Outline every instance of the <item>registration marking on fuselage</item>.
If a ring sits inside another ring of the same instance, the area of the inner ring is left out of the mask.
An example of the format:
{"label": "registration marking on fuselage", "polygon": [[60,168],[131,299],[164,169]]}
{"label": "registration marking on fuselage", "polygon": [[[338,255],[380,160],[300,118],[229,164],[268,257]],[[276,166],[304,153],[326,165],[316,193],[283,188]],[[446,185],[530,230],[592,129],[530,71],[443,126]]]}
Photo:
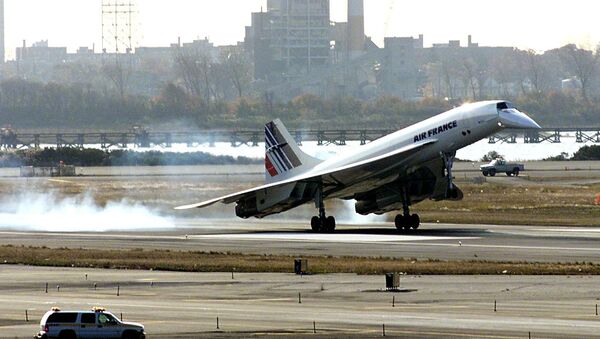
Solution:
{"label": "registration marking on fuselage", "polygon": [[193,239],[217,239],[240,240],[251,240],[296,241],[334,242],[357,243],[399,242],[424,241],[457,240],[480,239],[476,237],[450,237],[430,236],[408,235],[386,235],[364,234],[328,234],[306,233],[287,233],[275,232],[273,233],[243,234],[223,234],[201,235],[189,236]]}

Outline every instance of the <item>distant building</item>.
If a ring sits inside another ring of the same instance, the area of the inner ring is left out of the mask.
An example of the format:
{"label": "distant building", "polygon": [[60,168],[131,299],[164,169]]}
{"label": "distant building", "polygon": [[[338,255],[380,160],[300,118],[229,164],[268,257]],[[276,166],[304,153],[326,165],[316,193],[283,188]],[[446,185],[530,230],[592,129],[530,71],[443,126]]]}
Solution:
{"label": "distant building", "polygon": [[36,63],[46,65],[50,65],[65,62],[67,58],[67,47],[49,47],[48,40],[45,40],[37,42],[27,48],[25,40],[22,47],[17,47],[16,51],[17,61],[22,62]]}
{"label": "distant building", "polygon": [[423,46],[423,34],[416,39],[411,37],[389,37],[384,39],[384,43],[382,71],[380,73],[380,81],[383,92],[389,95],[393,95],[402,98],[413,98],[421,96],[420,87],[420,57]]}
{"label": "distant building", "polygon": [[327,64],[330,59],[330,9],[329,0],[267,0],[267,13],[252,13],[252,25],[246,29],[246,40],[247,48],[252,52],[255,63],[255,78],[264,78],[273,73],[284,76],[295,76],[308,73],[315,67]]}

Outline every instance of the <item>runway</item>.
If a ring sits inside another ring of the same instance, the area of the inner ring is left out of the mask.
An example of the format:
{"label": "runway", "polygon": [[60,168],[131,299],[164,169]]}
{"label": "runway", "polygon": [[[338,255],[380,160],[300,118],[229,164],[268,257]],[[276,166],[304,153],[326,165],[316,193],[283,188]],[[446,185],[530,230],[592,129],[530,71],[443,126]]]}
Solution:
{"label": "runway", "polygon": [[[428,338],[528,338],[589,338],[599,336],[600,326],[595,310],[598,277],[530,276],[402,276],[400,292],[385,292],[384,277],[347,274],[310,275],[237,273],[233,279],[229,273],[193,273],[75,268],[49,268],[0,265],[0,338],[31,338],[39,329],[39,318],[52,307],[58,306],[65,310],[85,310],[101,305],[127,321],[142,322],[150,338],[280,337],[347,338],[382,337],[385,324],[386,335],[393,337]],[[48,293],[43,292],[46,281],[50,286]],[[118,297],[115,292],[117,284],[121,289]],[[25,309],[30,320],[25,321]]]}
{"label": "runway", "polygon": [[[104,306],[130,321],[145,323],[150,338],[247,337],[251,336],[322,337],[380,337],[385,323],[387,336],[419,338],[528,338],[592,337],[600,333],[596,312],[598,276],[403,276],[399,293],[383,292],[383,276],[359,276],[347,274],[297,276],[289,274],[236,274],[233,280],[230,273],[188,273],[10,266],[0,265],[0,337],[30,338],[38,329],[40,316],[53,305],[69,309],[87,309],[96,305]],[[50,188],[73,189],[84,187],[105,193],[112,199],[125,195],[135,201],[166,207],[151,214],[165,216],[172,227],[163,228],[137,220],[128,203],[118,214],[121,229],[130,231],[82,232],[100,229],[117,218],[106,212],[84,214],[85,218],[69,216],[76,219],[75,232],[28,231],[8,224],[0,233],[0,245],[112,249],[165,249],[183,251],[226,252],[260,254],[350,256],[458,260],[553,262],[600,262],[600,227],[584,227],[425,223],[417,232],[399,233],[392,224],[374,219],[355,219],[342,207],[338,207],[338,228],[334,234],[313,234],[304,215],[310,215],[310,208],[263,220],[229,218],[204,220],[196,210],[186,214],[174,214],[170,207],[204,198],[222,191],[235,191],[263,178],[258,174],[244,172],[243,176],[193,175],[197,168],[190,168],[189,172],[136,178],[139,173],[70,178],[65,182],[50,181]],[[549,181],[571,185],[589,180],[598,181],[596,168],[566,168],[560,173],[546,169],[547,163],[540,163],[531,173],[537,180],[524,180],[499,176],[488,180],[513,185],[536,185]],[[33,183],[46,185],[46,180],[16,180],[0,179],[12,191],[31,187]],[[465,183],[480,174],[476,170],[465,168],[460,174]],[[231,206],[220,206],[210,212],[216,216],[231,215]],[[24,199],[23,209],[30,212],[32,199]],[[47,295],[42,289],[47,281],[51,288]],[[53,219],[50,227],[61,228],[60,223]],[[116,285],[121,286],[121,296],[114,295]],[[29,312],[30,322],[23,321],[25,310]],[[129,219],[136,222],[135,228],[128,224]],[[220,320],[220,329],[215,326],[217,316]],[[98,283],[98,291],[92,288],[94,282]],[[495,299],[499,308],[494,311]]]}
{"label": "runway", "polygon": [[175,219],[175,229],[158,231],[83,233],[62,233],[7,231],[0,232],[0,244],[35,246],[87,248],[136,248],[227,252],[261,254],[359,256],[454,260],[529,261],[534,262],[600,262],[600,228],[579,228],[524,226],[425,224],[416,232],[398,233],[391,223],[375,223],[359,225],[340,224],[334,234],[316,234],[308,231],[304,222],[285,220],[209,220]]}

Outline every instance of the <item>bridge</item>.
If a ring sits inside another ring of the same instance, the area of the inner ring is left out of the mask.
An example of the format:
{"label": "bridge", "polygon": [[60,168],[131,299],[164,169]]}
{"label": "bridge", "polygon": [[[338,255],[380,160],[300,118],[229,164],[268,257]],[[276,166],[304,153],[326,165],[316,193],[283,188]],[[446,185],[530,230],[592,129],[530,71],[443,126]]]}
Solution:
{"label": "bridge", "polygon": [[[227,142],[233,147],[238,147],[244,145],[257,147],[264,139],[263,130],[211,130],[187,132],[158,132],[139,129],[122,132],[67,132],[63,133],[33,132],[20,133],[14,130],[5,128],[0,130],[0,149],[26,149],[46,147],[99,147],[103,149],[114,148],[127,148],[132,146],[140,148],[148,148],[154,146],[169,148],[174,144],[184,144],[191,147],[201,145],[208,145],[213,146],[217,143]],[[508,143],[513,144],[521,142],[527,144],[550,143],[561,143],[566,137],[574,138],[576,143],[600,143],[600,127],[586,128],[546,128],[536,131],[520,132],[508,130],[490,137],[488,142],[492,144],[499,143]],[[289,131],[300,146],[304,142],[317,142],[318,146],[329,145],[345,145],[350,141],[358,141],[363,145],[395,131],[395,129],[300,129]]]}

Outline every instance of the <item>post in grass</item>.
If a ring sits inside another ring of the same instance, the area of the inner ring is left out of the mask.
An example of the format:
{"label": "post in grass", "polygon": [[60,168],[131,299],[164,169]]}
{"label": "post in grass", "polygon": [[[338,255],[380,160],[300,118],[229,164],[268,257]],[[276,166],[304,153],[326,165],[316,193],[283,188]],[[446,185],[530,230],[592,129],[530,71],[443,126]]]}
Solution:
{"label": "post in grass", "polygon": [[117,294],[115,295],[120,296],[120,285],[117,285]]}

